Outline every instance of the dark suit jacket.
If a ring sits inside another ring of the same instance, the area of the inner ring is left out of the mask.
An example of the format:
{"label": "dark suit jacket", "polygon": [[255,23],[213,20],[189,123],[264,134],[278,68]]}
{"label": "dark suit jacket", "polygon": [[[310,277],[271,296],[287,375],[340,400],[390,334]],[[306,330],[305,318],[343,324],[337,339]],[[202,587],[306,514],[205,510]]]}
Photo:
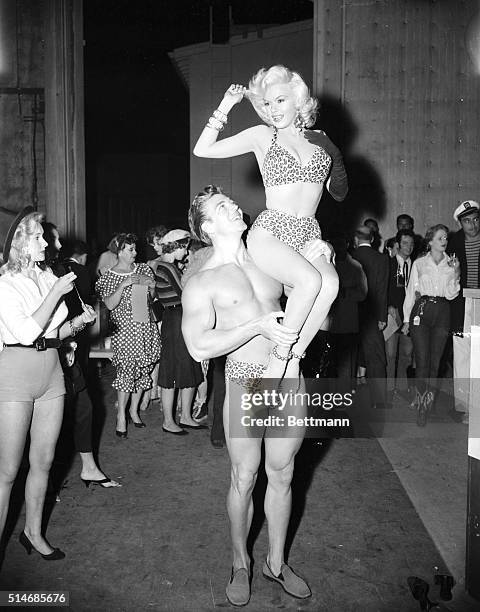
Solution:
{"label": "dark suit jacket", "polygon": [[[403,305],[405,298],[405,287],[397,287],[397,278],[398,262],[396,257],[389,258],[389,272],[388,295],[387,302],[388,306],[392,306],[398,309],[402,322],[403,320]],[[411,274],[411,267],[414,259],[410,256],[410,263],[409,270]]]}
{"label": "dark suit jacket", "polygon": [[[92,280],[88,268],[71,259],[66,259],[63,263],[66,271],[71,271],[75,273],[77,277],[74,282],[80,296],[84,303],[94,306],[94,302],[92,288]],[[83,310],[76,291],[74,289],[65,296],[65,302],[69,311],[69,318],[82,314]]]}
{"label": "dark suit jacket", "polygon": [[389,259],[387,255],[379,253],[372,248],[367,246],[360,246],[354,250],[353,256],[362,266],[367,277],[368,289],[367,296],[360,308],[360,316],[361,320],[371,319],[386,322],[388,310],[387,305],[389,270]]}
{"label": "dark suit jacket", "polygon": [[[460,293],[455,299],[450,302],[451,322],[451,330],[455,332],[462,332],[464,327],[465,299],[463,296],[463,290],[467,284],[467,272],[468,274],[465,246],[465,236],[463,228],[451,236],[447,248],[447,252],[450,256],[454,252],[460,263]],[[478,285],[480,288],[480,254],[479,257],[479,272]]]}
{"label": "dark suit jacket", "polygon": [[361,264],[353,259],[348,253],[345,260],[337,260],[335,265],[339,279],[339,292],[337,298],[332,306],[331,313],[331,321],[330,332],[339,334],[352,333],[358,333],[359,329],[359,324],[358,303],[364,301],[367,295],[367,280]]}

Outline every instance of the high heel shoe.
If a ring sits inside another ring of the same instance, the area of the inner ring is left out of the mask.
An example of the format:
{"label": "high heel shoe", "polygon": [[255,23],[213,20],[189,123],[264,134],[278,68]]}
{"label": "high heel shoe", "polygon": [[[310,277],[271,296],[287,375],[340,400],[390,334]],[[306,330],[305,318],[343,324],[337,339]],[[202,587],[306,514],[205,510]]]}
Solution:
{"label": "high heel shoe", "polygon": [[23,531],[22,531],[19,537],[19,542],[25,549],[28,555],[31,555],[32,550],[38,553],[44,559],[49,561],[58,560],[65,558],[65,553],[58,548],[53,549],[52,553],[46,555],[41,553],[36,549],[28,538]]}
{"label": "high heel shoe", "polygon": [[140,418],[140,421],[138,422],[134,421],[131,415],[128,416],[128,421],[132,423],[136,428],[145,428],[146,426],[146,425]]}
{"label": "high heel shoe", "polygon": [[121,487],[121,484],[107,477],[97,480],[80,478],[88,489],[91,483],[93,485],[98,485],[104,488],[112,488]]}
{"label": "high heel shoe", "polygon": [[123,431],[116,430],[115,433],[117,437],[125,439],[127,438],[127,431],[121,432]]}

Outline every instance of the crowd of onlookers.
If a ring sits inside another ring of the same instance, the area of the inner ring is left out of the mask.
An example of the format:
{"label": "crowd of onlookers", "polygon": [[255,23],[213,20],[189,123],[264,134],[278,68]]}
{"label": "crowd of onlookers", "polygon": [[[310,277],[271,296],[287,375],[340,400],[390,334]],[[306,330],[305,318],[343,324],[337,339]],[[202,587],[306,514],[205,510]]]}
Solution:
{"label": "crowd of onlookers", "polygon": [[[464,303],[462,288],[478,288],[480,241],[479,211],[477,202],[467,201],[456,208],[454,216],[461,229],[452,233],[444,224],[433,225],[423,237],[415,232],[413,219],[408,213],[397,216],[397,235],[383,240],[376,219],[366,219],[351,236],[339,235],[330,238],[340,283],[339,294],[330,312],[328,330],[320,332],[308,351],[304,364],[305,376],[330,376],[341,391],[368,382],[376,407],[391,405],[396,396],[405,399],[418,413],[417,424],[425,424],[428,412],[433,409],[438,389],[437,379],[455,374],[455,408],[451,413],[455,420],[468,421],[468,370],[469,356],[468,335],[464,335]],[[199,258],[196,251],[204,246],[192,240],[189,231],[158,226],[147,230],[142,246],[146,263],[136,262],[138,237],[130,233],[116,233],[91,270],[96,280],[76,284],[84,302],[100,301],[109,311],[109,328],[101,331],[111,337],[112,360],[116,373],[113,385],[117,392],[117,417],[116,436],[127,438],[128,426],[145,427],[140,414],[153,400],[161,400],[164,432],[184,436],[189,430],[205,428],[208,362],[196,363],[188,353],[181,332],[181,306],[182,278],[190,260]],[[214,424],[210,437],[215,447],[224,445],[221,410],[224,394],[222,358],[212,360],[214,404]],[[72,258],[86,269],[87,246],[75,241],[62,252],[67,260]],[[79,351],[80,360],[86,365],[88,348]],[[50,252],[56,248],[50,239]]]}
{"label": "crowd of onlookers", "polygon": [[[439,377],[455,375],[455,407],[451,415],[457,420],[468,421],[468,392],[465,382],[468,377],[469,337],[463,334],[465,324],[463,288],[478,288],[480,242],[479,205],[471,200],[461,204],[453,215],[461,229],[453,233],[443,224],[433,225],[423,237],[415,232],[413,218],[407,214],[397,216],[397,235],[383,240],[376,219],[366,219],[351,236],[342,235],[332,236],[330,242],[335,253],[335,264],[340,282],[339,294],[330,312],[328,330],[320,333],[307,352],[304,368],[306,376],[327,376],[335,379],[340,390],[368,382],[376,407],[389,406],[396,396],[405,398],[418,413],[418,424],[425,424],[428,412],[434,407]],[[150,251],[146,263],[136,263],[137,236],[117,233],[97,261],[95,292],[109,310],[111,345],[116,375],[113,385],[117,391],[117,437],[127,437],[128,421],[137,427],[145,426],[138,413],[152,400],[161,399],[164,432],[184,436],[188,429],[200,429],[206,410],[208,361],[199,365],[188,354],[181,332],[181,305],[182,277],[194,252],[204,245],[192,242],[189,232],[177,229],[169,231],[162,225],[148,230],[144,240]],[[224,393],[222,359],[212,362],[215,405],[215,421],[211,438],[215,446],[223,446],[224,434],[221,425],[221,405]],[[176,422],[177,406],[180,415]]]}
{"label": "crowd of onlookers", "polygon": [[397,234],[383,241],[376,219],[367,219],[356,230],[350,243],[344,236],[331,239],[336,252],[336,267],[340,282],[339,294],[331,312],[331,322],[328,343],[332,357],[328,362],[326,375],[336,376],[347,383],[356,377],[358,384],[369,381],[374,402],[379,408],[391,405],[396,395],[403,397],[417,410],[417,424],[425,425],[428,413],[434,409],[440,377],[453,375],[455,402],[450,414],[454,420],[468,422],[468,387],[470,356],[470,330],[471,314],[462,293],[465,288],[479,289],[480,228],[478,203],[469,199],[455,209],[453,216],[460,229],[452,232],[442,223],[429,228],[424,238],[414,232],[414,218],[407,214],[397,216]]}

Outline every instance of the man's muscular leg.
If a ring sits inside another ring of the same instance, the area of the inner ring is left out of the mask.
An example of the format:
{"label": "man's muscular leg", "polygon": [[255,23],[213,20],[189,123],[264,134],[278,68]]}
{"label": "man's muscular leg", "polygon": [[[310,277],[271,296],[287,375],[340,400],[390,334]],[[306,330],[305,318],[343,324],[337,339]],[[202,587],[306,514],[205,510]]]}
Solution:
{"label": "man's muscular leg", "polygon": [[247,551],[247,539],[253,516],[253,508],[252,495],[261,458],[261,437],[247,438],[236,438],[230,436],[230,410],[241,410],[239,406],[229,406],[229,395],[227,382],[227,392],[224,405],[224,424],[226,441],[231,463],[231,481],[227,499],[227,508],[230,520],[233,552],[233,569],[250,568],[250,561]]}
{"label": "man's muscular leg", "polygon": [[295,456],[303,442],[303,438],[265,438],[265,468],[268,480],[264,504],[265,513],[268,523],[269,548],[267,560],[271,569],[278,576],[284,561],[284,552],[286,536],[291,513],[292,494],[291,489]]}
{"label": "man's muscular leg", "polygon": [[[291,485],[293,474],[295,457],[305,437],[305,426],[291,427],[287,425],[281,430],[282,437],[269,436],[273,431],[267,433],[265,439],[265,466],[268,482],[264,505],[268,525],[269,545],[268,555],[263,567],[263,574],[265,578],[280,584],[287,593],[299,599],[311,597],[311,591],[307,583],[299,576],[285,563],[284,554],[286,536],[291,513],[292,498]],[[288,422],[288,415],[304,418],[307,414],[306,404],[300,399],[305,391],[304,380],[301,376],[301,384],[295,404],[285,407],[281,416]]]}

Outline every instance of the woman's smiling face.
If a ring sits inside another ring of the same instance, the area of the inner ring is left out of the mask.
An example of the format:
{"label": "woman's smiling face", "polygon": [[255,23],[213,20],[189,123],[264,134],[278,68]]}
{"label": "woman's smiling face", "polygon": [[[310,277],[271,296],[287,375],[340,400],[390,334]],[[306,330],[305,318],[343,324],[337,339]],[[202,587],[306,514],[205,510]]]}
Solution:
{"label": "woman's smiling face", "polygon": [[287,127],[293,124],[297,116],[297,110],[295,97],[291,87],[287,84],[275,84],[266,88],[264,99],[264,108],[266,113],[270,120],[271,124],[280,129]]}

